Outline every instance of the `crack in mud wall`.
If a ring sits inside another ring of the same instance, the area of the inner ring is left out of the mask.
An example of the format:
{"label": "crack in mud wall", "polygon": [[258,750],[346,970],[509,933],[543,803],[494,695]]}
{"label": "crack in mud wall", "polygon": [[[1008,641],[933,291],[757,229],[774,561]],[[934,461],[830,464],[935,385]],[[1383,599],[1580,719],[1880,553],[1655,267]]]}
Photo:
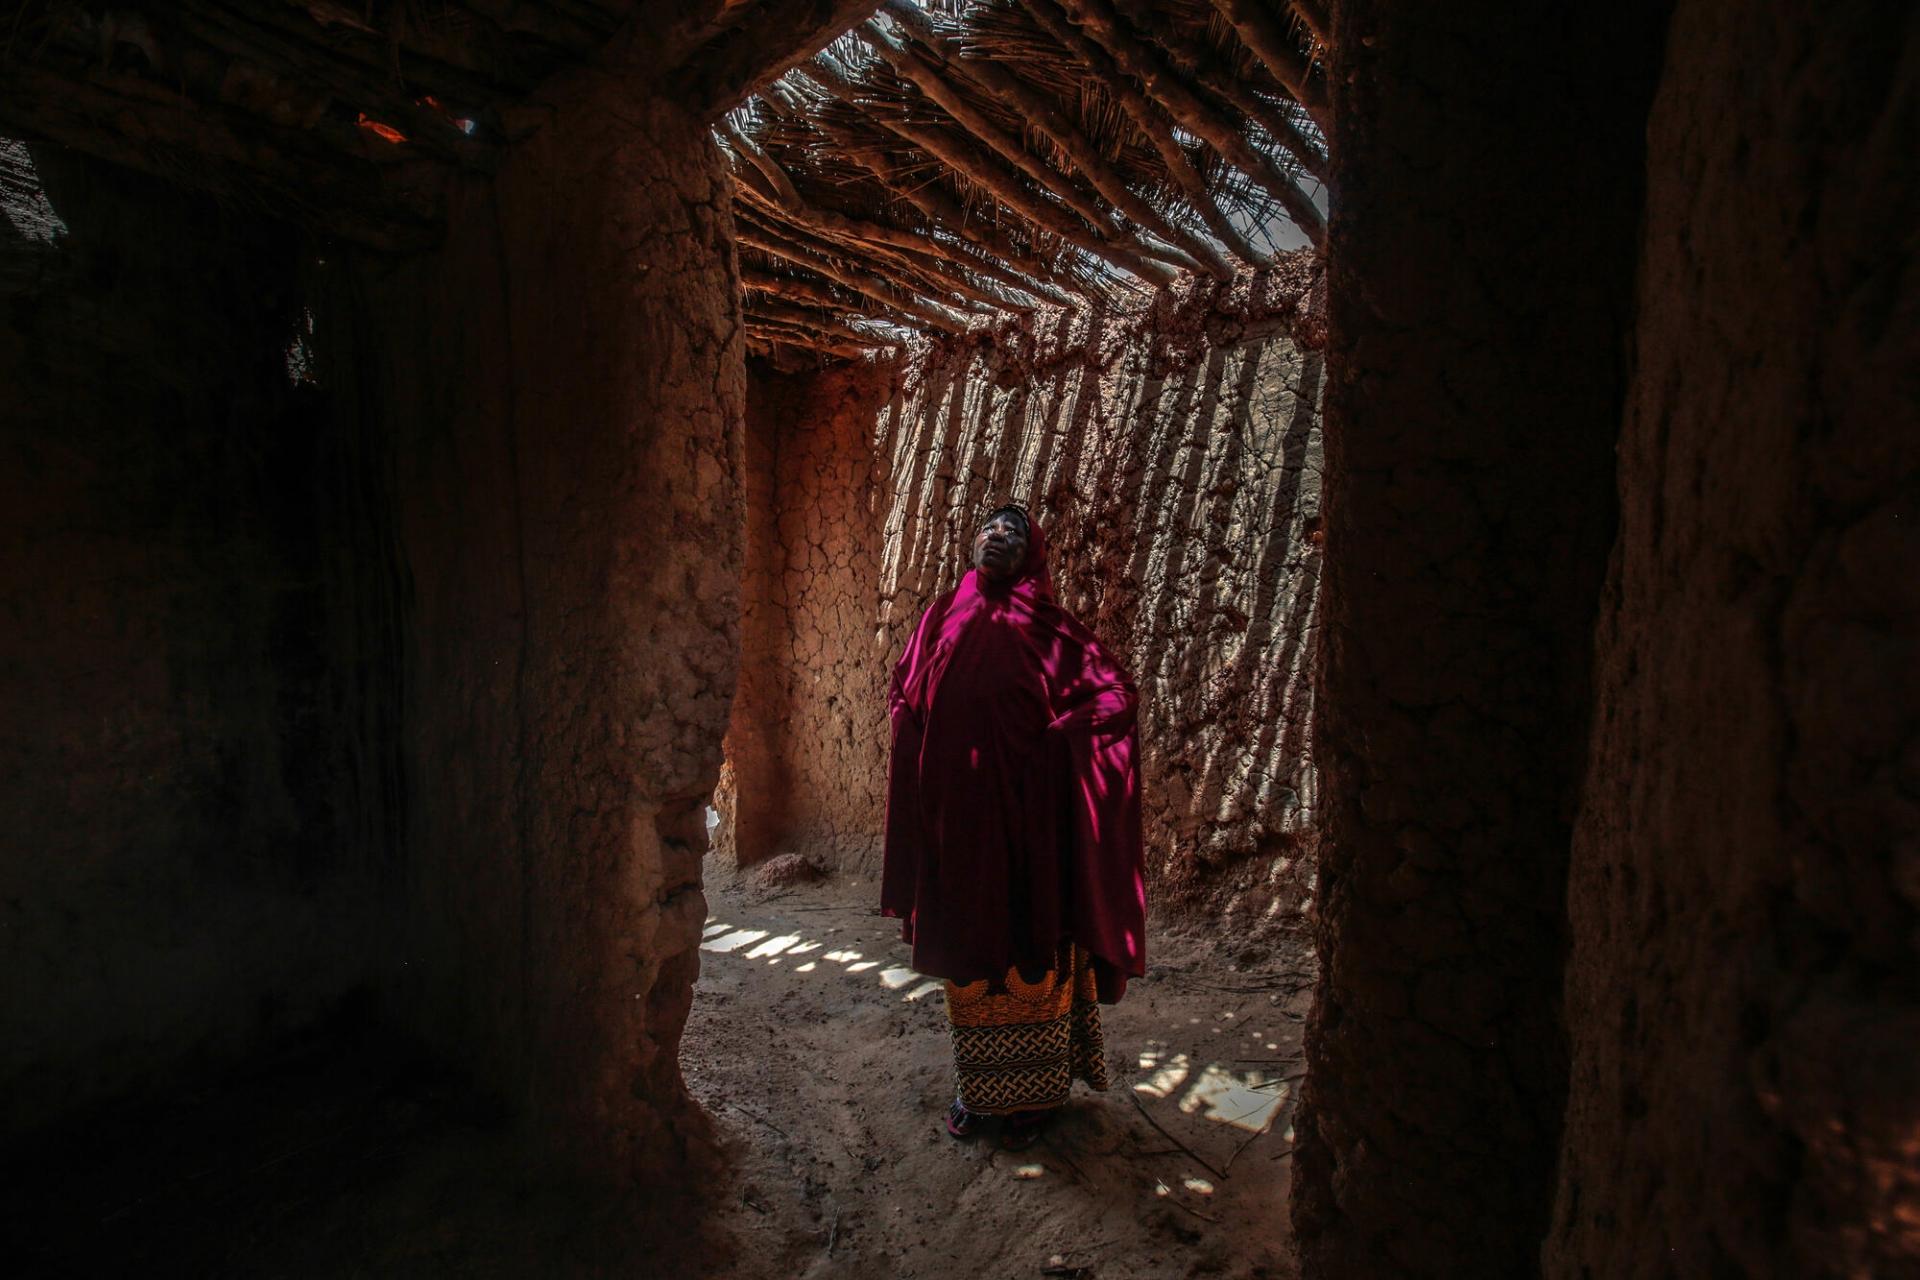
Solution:
{"label": "crack in mud wall", "polygon": [[399,264],[359,257],[333,273],[333,354],[364,394],[369,431],[388,442],[408,600],[405,753],[411,805],[394,990],[402,1018],[525,1110],[534,1133],[578,1162],[631,1174],[681,1157],[697,1128],[675,1057],[697,970],[705,807],[717,774],[738,654],[743,382],[726,176],[712,141],[695,121],[610,79],[585,74],[549,88],[514,127],[527,133],[492,180],[467,179],[454,194],[445,248]]}
{"label": "crack in mud wall", "polygon": [[1634,373],[1620,452],[1621,534],[1601,608],[1594,735],[1573,848],[1567,1013],[1574,1069],[1547,1272],[1556,1276],[1887,1276],[1920,1274],[1920,803],[1920,444],[1913,159],[1920,90],[1920,16],[1910,6],[1680,4],[1653,117]]}
{"label": "crack in mud wall", "polygon": [[746,861],[789,850],[862,874],[876,873],[884,800],[886,678],[922,608],[963,574],[972,530],[990,507],[1008,499],[1024,502],[1048,528],[1061,599],[1121,655],[1142,690],[1146,832],[1152,889],[1162,904],[1210,907],[1235,921],[1296,923],[1311,886],[1317,829],[1317,783],[1309,751],[1319,552],[1319,354],[1299,349],[1277,321],[1249,325],[1207,296],[1169,301],[1148,321],[1036,334],[1028,345],[949,353],[908,369],[846,368],[815,375],[758,375],[749,401],[772,510],[761,530],[777,568],[757,569],[747,613],[765,612],[744,656],[743,695],[733,722],[737,854]]}

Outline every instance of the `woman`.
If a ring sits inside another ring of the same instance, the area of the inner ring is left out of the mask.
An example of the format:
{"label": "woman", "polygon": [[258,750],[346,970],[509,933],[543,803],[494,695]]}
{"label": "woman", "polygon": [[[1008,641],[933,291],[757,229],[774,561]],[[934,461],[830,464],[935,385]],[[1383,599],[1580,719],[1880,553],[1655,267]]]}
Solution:
{"label": "woman", "polygon": [[1053,599],[1042,532],[1021,507],[994,510],[974,538],[972,571],[925,611],[894,672],[889,698],[893,730],[881,905],[884,914],[900,918],[918,971],[945,979],[959,1091],[945,1122],[953,1137],[971,1137],[986,1116],[1002,1116],[1008,1146],[1027,1146],[1068,1096],[1074,1077],[1107,1088],[1098,1005],[1119,1000],[1128,977],[1144,973],[1144,881],[1140,829],[1135,692],[1127,677],[1094,637]]}

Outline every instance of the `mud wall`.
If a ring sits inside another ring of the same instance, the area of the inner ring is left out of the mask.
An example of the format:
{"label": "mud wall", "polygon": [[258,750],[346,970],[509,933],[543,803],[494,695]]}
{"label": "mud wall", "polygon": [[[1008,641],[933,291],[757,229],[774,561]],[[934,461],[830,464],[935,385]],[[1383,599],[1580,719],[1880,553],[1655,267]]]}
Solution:
{"label": "mud wall", "polygon": [[1548,1271],[1555,1276],[1890,1276],[1920,1273],[1920,810],[1920,684],[1920,437],[1914,430],[1920,326],[1915,300],[1913,142],[1920,73],[1920,18],[1908,7],[1687,3],[1677,7],[1652,120],[1635,368],[1620,454],[1621,535],[1602,604],[1593,748],[1574,839],[1567,1011],[1574,1067]]}
{"label": "mud wall", "polygon": [[1334,213],[1330,233],[1326,525],[1319,730],[1325,821],[1316,924],[1322,972],[1309,1030],[1292,1211],[1306,1272],[1315,1276],[1528,1275],[1547,1227],[1566,1082],[1560,991],[1571,808],[1581,776],[1593,621],[1614,521],[1613,471],[1644,159],[1643,128],[1663,30],[1656,5],[1584,10],[1346,0],[1334,7]]}
{"label": "mud wall", "polygon": [[[770,582],[768,625],[745,665],[757,675],[735,711],[734,738],[756,735],[774,766],[754,777],[734,754],[743,857],[793,849],[857,873],[876,873],[884,800],[886,679],[923,607],[964,573],[972,528],[999,501],[1023,501],[1048,528],[1061,599],[1122,655],[1142,690],[1146,829],[1153,889],[1161,903],[1206,904],[1241,921],[1297,922],[1311,883],[1317,785],[1308,750],[1318,546],[1320,360],[1286,335],[1310,281],[1281,273],[1249,295],[1168,297],[1148,320],[1060,328],[1018,342],[926,360],[909,368],[760,376],[750,397],[774,477],[769,538],[780,569]],[[751,829],[754,814],[778,816]]]}
{"label": "mud wall", "polygon": [[366,751],[355,726],[379,722],[360,666],[379,667],[381,636],[356,631],[343,604],[356,585],[334,551],[348,523],[323,394],[290,379],[286,354],[300,317],[296,240],[285,231],[69,152],[7,144],[0,162],[0,600],[0,1135],[9,1136],[107,1096],[161,1091],[191,1073],[207,1073],[327,1014],[376,978],[373,894],[391,849],[392,772]]}
{"label": "mud wall", "polygon": [[875,686],[876,613],[882,534],[878,521],[874,438],[895,372],[887,366],[844,366],[822,373],[779,374],[756,363],[749,393],[749,559],[741,681],[727,742],[730,786],[723,789],[727,820],[717,833],[721,849],[747,865],[782,852],[800,852],[825,864],[873,871],[885,778],[874,773],[873,691],[879,687],[884,719],[884,675]]}
{"label": "mud wall", "polygon": [[327,346],[339,377],[362,389],[363,432],[386,443],[400,563],[407,583],[404,746],[410,805],[394,986],[399,1016],[524,1109],[535,1133],[577,1162],[633,1172],[679,1154],[689,1130],[675,1052],[697,969],[705,805],[715,783],[738,652],[743,387],[725,179],[707,133],[675,109],[595,76],[551,88],[512,127],[528,131],[493,179],[473,178],[453,192],[448,243],[439,252],[400,263],[353,259],[330,271]]}

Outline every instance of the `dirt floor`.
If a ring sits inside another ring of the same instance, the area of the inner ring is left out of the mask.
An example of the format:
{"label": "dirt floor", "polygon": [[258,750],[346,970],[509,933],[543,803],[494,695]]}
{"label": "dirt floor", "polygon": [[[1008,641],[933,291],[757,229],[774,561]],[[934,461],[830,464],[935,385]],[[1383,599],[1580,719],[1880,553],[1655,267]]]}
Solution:
{"label": "dirt floor", "polygon": [[1219,1276],[1246,1280],[1295,1276],[1287,1227],[1288,1139],[1308,981],[1305,947],[1215,946],[1197,938],[1155,933],[1150,974],[1104,1016],[1115,1089],[1102,1096],[1081,1089],[1056,1130],[1021,1154],[1000,1151],[991,1132],[963,1146],[939,1128],[952,1087],[941,988],[912,972],[894,924],[873,915],[874,885],[850,881],[766,888],[710,864],[708,941],[682,1058],[690,1089],[713,1117],[719,1159],[681,1183],[608,1198],[531,1163],[506,1107],[475,1093],[459,1073],[392,1035],[370,1010],[352,1010],[228,1075],[105,1108],[0,1154],[0,1239],[8,1243],[6,1274],[27,1277],[499,1277],[616,1277],[637,1280],[1077,1280]]}
{"label": "dirt floor", "polygon": [[1080,1086],[1060,1122],[1037,1146],[1017,1154],[1000,1149],[993,1132],[962,1144],[944,1134],[940,1118],[954,1091],[941,985],[913,972],[895,922],[874,915],[875,884],[851,880],[767,888],[710,864],[706,880],[710,911],[694,1008],[681,1053],[688,1085],[717,1122],[732,1170],[712,1226],[727,1238],[730,1280],[971,1280],[975,1277],[1062,1277],[1075,1280],[1217,1276],[1249,1279],[1296,1276],[1287,1223],[1290,1127],[1311,973],[1307,942],[1277,948],[1161,932],[1150,940],[1150,970],[1119,1005],[1102,1009],[1114,1088],[1102,1095]]}

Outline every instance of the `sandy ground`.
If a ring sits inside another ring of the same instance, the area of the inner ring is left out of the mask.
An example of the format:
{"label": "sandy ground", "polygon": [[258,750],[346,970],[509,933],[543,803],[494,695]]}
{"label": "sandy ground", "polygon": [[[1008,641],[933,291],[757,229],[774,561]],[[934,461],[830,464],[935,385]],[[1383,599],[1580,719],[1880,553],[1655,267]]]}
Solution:
{"label": "sandy ground", "polygon": [[1125,1280],[1130,1277],[1294,1277],[1286,1219],[1289,1130],[1308,982],[1306,950],[1154,934],[1150,975],[1104,1016],[1115,1089],[1103,1096],[1080,1090],[1056,1129],[1026,1153],[1001,1151],[991,1133],[960,1145],[939,1124],[952,1087],[941,987],[914,974],[894,924],[871,914],[875,886],[850,880],[767,890],[710,863],[704,965],[681,1055],[689,1087],[711,1115],[721,1151],[677,1186],[651,1182],[613,1198],[532,1163],[508,1110],[474,1093],[458,1072],[351,1011],[226,1076],[159,1098],[125,1100],[0,1154],[0,1226],[10,1277],[459,1278],[577,1277],[613,1280]]}
{"label": "sandy ground", "polygon": [[1251,1279],[1296,1276],[1287,1223],[1290,1129],[1311,966],[1304,943],[1280,948],[1160,932],[1150,940],[1150,970],[1119,1005],[1102,1009],[1114,1089],[1102,1095],[1080,1086],[1061,1120],[1040,1144],[1020,1154],[1002,1150],[991,1132],[964,1144],[945,1135],[940,1120],[953,1088],[942,988],[913,971],[895,923],[874,915],[875,885],[851,879],[767,890],[710,863],[706,882],[710,912],[695,1003],[681,1053],[688,1086],[717,1122],[731,1170],[713,1203],[731,1280],[1058,1277],[1074,1280],[1216,1276]]}

